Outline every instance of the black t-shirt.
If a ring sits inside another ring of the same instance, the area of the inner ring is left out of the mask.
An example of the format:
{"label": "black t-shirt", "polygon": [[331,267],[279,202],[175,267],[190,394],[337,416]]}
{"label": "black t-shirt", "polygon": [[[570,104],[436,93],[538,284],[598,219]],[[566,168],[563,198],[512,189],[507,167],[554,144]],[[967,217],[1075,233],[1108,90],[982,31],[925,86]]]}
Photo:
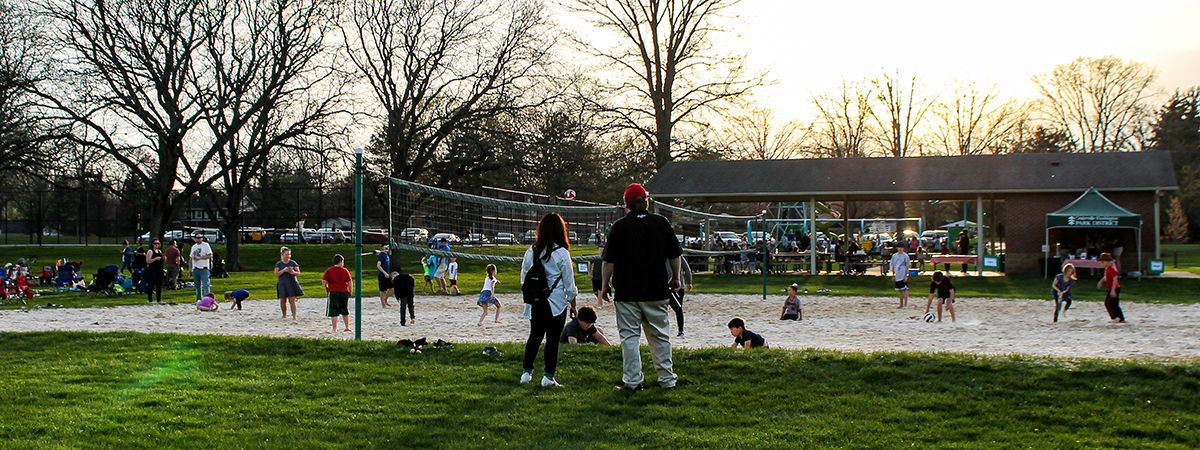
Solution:
{"label": "black t-shirt", "polygon": [[665,261],[681,256],[682,251],[669,221],[664,217],[641,210],[631,212],[613,224],[608,237],[602,261],[614,264],[612,283],[615,292],[614,301],[637,302],[667,300],[670,294],[668,287],[670,276]]}
{"label": "black t-shirt", "polygon": [[596,332],[596,328],[594,325],[585,331],[576,318],[567,322],[560,336],[560,343],[569,343],[568,337],[575,337],[578,343],[593,343],[597,342],[593,336]]}
{"label": "black t-shirt", "polygon": [[765,345],[765,339],[759,335],[743,328],[742,337],[735,337],[735,342],[738,346],[742,346],[744,342],[749,341],[751,344],[751,348],[762,347]]}
{"label": "black t-shirt", "polygon": [[951,290],[955,289],[954,285],[950,281],[949,277],[944,277],[941,283],[931,282],[930,287],[930,293],[937,293],[937,298],[949,298]]}
{"label": "black t-shirt", "polygon": [[413,297],[415,284],[414,280],[410,275],[401,273],[391,280],[394,287],[394,295],[398,298],[404,298]]}
{"label": "black t-shirt", "polygon": [[[164,259],[159,259],[154,262],[149,264],[146,270],[153,273],[157,273],[161,274],[164,269]],[[150,251],[151,258],[163,258],[163,252],[155,249]]]}
{"label": "black t-shirt", "polygon": [[146,253],[143,248],[138,248],[135,252],[133,260],[131,264],[131,268],[139,270],[145,269],[147,266],[146,257]]}

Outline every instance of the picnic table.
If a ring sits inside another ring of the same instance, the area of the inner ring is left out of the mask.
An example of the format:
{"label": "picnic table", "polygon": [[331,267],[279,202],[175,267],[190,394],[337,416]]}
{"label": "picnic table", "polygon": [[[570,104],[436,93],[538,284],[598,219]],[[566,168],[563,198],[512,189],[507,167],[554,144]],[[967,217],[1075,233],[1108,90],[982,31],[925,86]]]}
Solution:
{"label": "picnic table", "polygon": [[961,263],[963,272],[967,272],[967,264],[978,264],[978,257],[970,255],[932,255],[931,262],[936,269],[937,264],[944,264],[945,266],[944,270],[948,272],[950,271],[950,264]]}

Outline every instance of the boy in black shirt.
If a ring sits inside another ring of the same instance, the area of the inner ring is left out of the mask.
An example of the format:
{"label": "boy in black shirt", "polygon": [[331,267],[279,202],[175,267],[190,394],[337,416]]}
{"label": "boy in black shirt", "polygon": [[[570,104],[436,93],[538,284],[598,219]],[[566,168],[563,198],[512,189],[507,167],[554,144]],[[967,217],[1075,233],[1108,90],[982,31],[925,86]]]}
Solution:
{"label": "boy in black shirt", "polygon": [[943,303],[950,314],[953,322],[955,320],[955,310],[954,306],[955,288],[951,281],[939,271],[934,271],[932,278],[932,282],[930,286],[930,294],[925,313],[929,313],[932,302],[936,295],[938,300],[937,309],[937,321],[941,322],[942,317]]}
{"label": "boy in black shirt", "polygon": [[408,315],[412,322],[415,323],[414,298],[415,280],[409,275],[401,271],[391,273],[391,281],[394,291],[394,296],[399,300],[400,318],[402,326],[407,326],[405,313],[407,308]]}
{"label": "boy in black shirt", "polygon": [[764,338],[756,333],[746,330],[744,320],[740,318],[734,318],[728,324],[731,333],[735,338],[735,342],[731,347],[755,348],[760,347],[769,348]]}
{"label": "boy in black shirt", "polygon": [[575,318],[571,320],[564,326],[563,331],[560,336],[560,343],[568,343],[572,344],[581,343],[594,343],[602,345],[611,345],[600,328],[594,325],[597,317],[594,307],[588,306],[584,306],[578,310]]}

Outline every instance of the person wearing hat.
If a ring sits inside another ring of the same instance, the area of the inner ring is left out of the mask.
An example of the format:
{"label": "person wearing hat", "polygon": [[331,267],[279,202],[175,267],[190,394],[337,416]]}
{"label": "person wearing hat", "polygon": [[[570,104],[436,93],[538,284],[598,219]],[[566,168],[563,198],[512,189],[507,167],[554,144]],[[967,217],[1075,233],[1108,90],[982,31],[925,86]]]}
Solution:
{"label": "person wearing hat", "polygon": [[391,247],[387,244],[382,245],[378,255],[377,266],[378,285],[380,293],[381,304],[384,309],[390,306],[388,300],[394,289],[394,285],[391,276],[391,268],[389,251]]}
{"label": "person wearing hat", "polygon": [[649,195],[642,185],[635,183],[628,186],[624,193],[626,216],[612,224],[602,257],[602,288],[598,305],[602,305],[617,288],[614,300],[623,359],[623,382],[615,388],[625,390],[642,390],[643,377],[639,344],[643,325],[655,365],[659,385],[664,388],[675,388],[677,378],[673,366],[668,320],[668,308],[671,291],[680,288],[680,258],[682,251],[668,219],[646,211]]}
{"label": "person wearing hat", "polygon": [[1118,271],[1115,265],[1115,261],[1112,254],[1106,252],[1101,254],[1098,259],[1105,268],[1104,278],[1098,284],[1096,287],[1107,290],[1104,305],[1113,323],[1125,323],[1125,318],[1119,303],[1120,284],[1118,282]]}
{"label": "person wearing hat", "polygon": [[195,242],[190,251],[189,265],[195,285],[197,302],[201,301],[203,297],[211,292],[210,279],[211,261],[213,254],[211,247],[204,239],[200,232],[196,232],[193,237]]}

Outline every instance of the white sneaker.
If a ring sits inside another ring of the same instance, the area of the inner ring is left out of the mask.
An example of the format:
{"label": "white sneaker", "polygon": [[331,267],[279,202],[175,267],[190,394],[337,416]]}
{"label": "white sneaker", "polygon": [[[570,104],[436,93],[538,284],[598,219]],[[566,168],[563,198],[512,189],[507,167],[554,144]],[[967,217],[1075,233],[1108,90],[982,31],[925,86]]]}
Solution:
{"label": "white sneaker", "polygon": [[553,377],[546,377],[544,376],[540,384],[544,387],[561,387],[562,385],[557,382]]}
{"label": "white sneaker", "polygon": [[520,383],[526,383],[530,382],[532,378],[532,374],[528,372],[523,372],[520,378]]}

